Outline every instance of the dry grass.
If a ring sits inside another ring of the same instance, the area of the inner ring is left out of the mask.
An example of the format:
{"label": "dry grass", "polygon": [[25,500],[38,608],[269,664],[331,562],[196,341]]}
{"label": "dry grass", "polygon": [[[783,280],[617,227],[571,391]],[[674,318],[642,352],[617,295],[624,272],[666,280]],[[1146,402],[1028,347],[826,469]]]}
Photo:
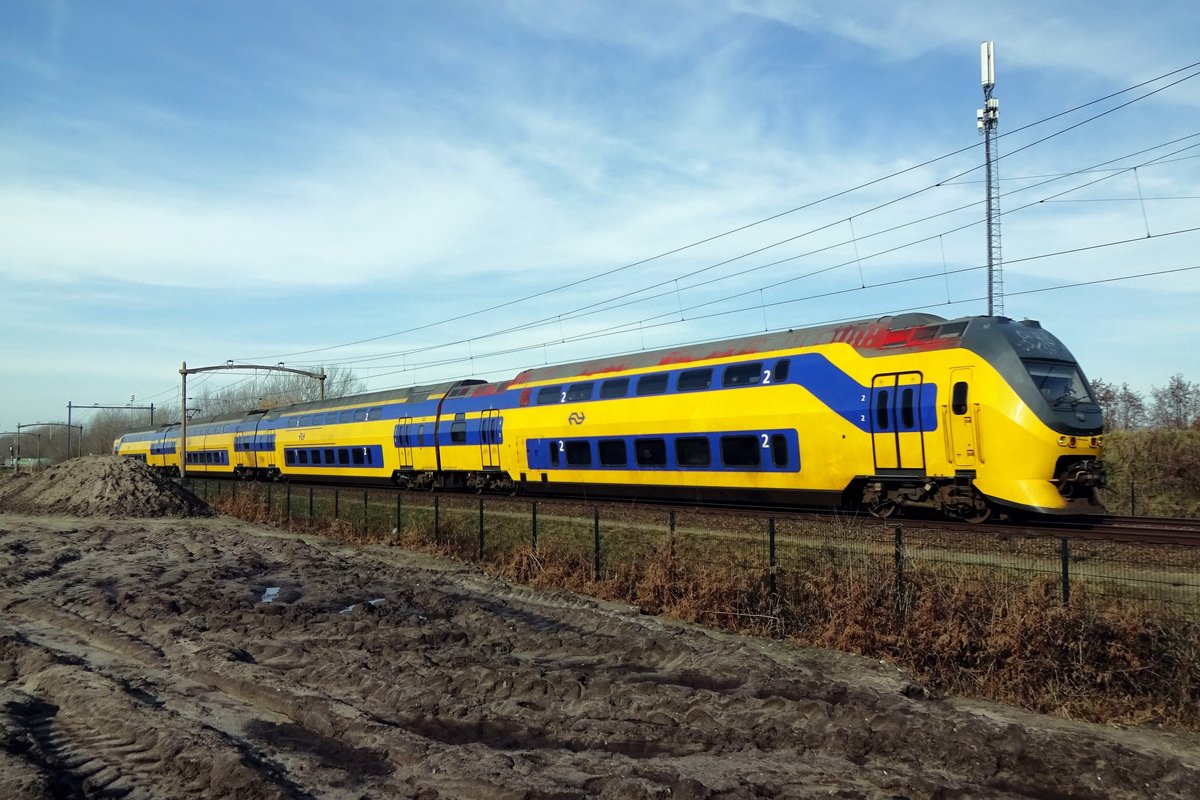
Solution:
{"label": "dry grass", "polygon": [[[931,690],[1016,704],[1040,712],[1105,723],[1162,725],[1200,731],[1200,624],[1193,618],[1089,591],[1086,581],[1073,583],[1070,603],[1063,604],[1057,580],[1049,576],[926,561],[907,567],[899,584],[883,535],[872,545],[861,529],[790,533],[830,544],[793,549],[775,572],[775,594],[763,551],[744,539],[641,528],[627,520],[617,532],[606,528],[600,576],[596,577],[590,518],[553,523],[541,517],[539,545],[535,551],[520,518],[506,521],[498,513],[487,520],[488,546],[482,568],[506,579],[541,588],[561,588],[638,605],[648,612],[750,634],[786,636],[802,643],[886,659],[911,669]],[[477,512],[469,502],[442,502],[437,539],[430,507],[409,509],[398,527],[388,506],[349,521],[316,514],[313,523],[268,508],[260,492],[216,500],[220,510],[249,520],[317,531],[348,543],[383,543],[477,561],[479,554]],[[857,551],[843,546],[855,536],[861,542]]]}

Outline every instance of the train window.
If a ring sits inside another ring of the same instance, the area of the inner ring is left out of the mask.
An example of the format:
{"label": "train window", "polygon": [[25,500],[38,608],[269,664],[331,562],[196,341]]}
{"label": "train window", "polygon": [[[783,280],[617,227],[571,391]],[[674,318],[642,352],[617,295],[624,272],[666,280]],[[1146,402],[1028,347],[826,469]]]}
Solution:
{"label": "train window", "polygon": [[968,396],[968,384],[964,381],[955,382],[952,388],[952,410],[955,415],[961,415],[966,414],[967,410]]}
{"label": "train window", "polygon": [[568,402],[575,402],[592,400],[594,384],[590,382],[586,383],[572,385],[567,391],[565,401]]}
{"label": "train window", "polygon": [[772,461],[775,467],[782,468],[787,467],[789,458],[787,437],[781,434],[773,434],[770,440],[772,456]]}
{"label": "train window", "polygon": [[307,465],[309,463],[308,452],[307,450],[302,449],[297,451],[298,461],[299,459],[299,464]]}
{"label": "train window", "polygon": [[375,407],[367,409],[366,420],[372,420],[381,418],[382,412],[382,407]]}
{"label": "train window", "polygon": [[312,415],[306,415],[300,418],[300,425],[306,427],[312,425]]}
{"label": "train window", "polygon": [[466,430],[465,413],[461,412],[455,415],[455,418],[451,425],[450,434],[451,443],[461,444],[466,442]]}
{"label": "train window", "polygon": [[890,393],[886,390],[881,390],[876,393],[876,430],[888,430],[890,426],[889,403]]}
{"label": "train window", "polygon": [[355,447],[351,452],[353,459],[353,463],[356,465],[363,465],[365,462],[365,458],[366,448],[360,447]]}
{"label": "train window", "polygon": [[416,446],[420,447],[424,445],[424,431],[425,425],[421,424],[417,426],[416,442]]}
{"label": "train window", "polygon": [[337,448],[338,462],[341,465],[348,465],[350,462],[348,448]]}
{"label": "train window", "polygon": [[336,463],[335,458],[335,451],[332,449],[324,449],[324,459],[326,464],[332,464]]}
{"label": "train window", "polygon": [[665,440],[660,438],[641,438],[634,441],[637,465],[641,466],[665,466],[667,462]]}
{"label": "train window", "polygon": [[668,375],[664,373],[660,374],[642,376],[638,381],[636,390],[636,394],[640,396],[659,394],[664,393],[667,387]]}
{"label": "train window", "polygon": [[901,394],[901,424],[903,429],[908,430],[912,430],[915,426],[915,390],[911,387],[906,387]]}
{"label": "train window", "polygon": [[560,441],[552,441],[550,444],[550,459],[552,466],[560,466]]}
{"label": "train window", "polygon": [[566,456],[567,464],[573,466],[590,466],[592,463],[592,455],[590,442],[585,440],[566,441]]}
{"label": "train window", "polygon": [[353,422],[363,422],[367,420],[367,409],[358,409],[353,412]]}
{"label": "train window", "polygon": [[602,382],[600,390],[600,399],[607,399],[627,396],[630,382],[628,378],[619,378],[617,379],[612,379]]}
{"label": "train window", "polygon": [[348,423],[354,420],[354,412],[350,410],[340,412],[338,420],[341,423]]}
{"label": "train window", "polygon": [[711,463],[711,457],[709,441],[704,437],[680,437],[675,440],[676,461],[680,467],[708,467]]}
{"label": "train window", "polygon": [[938,338],[947,338],[958,337],[962,335],[967,325],[967,321],[958,322],[941,325],[938,330]]}
{"label": "train window", "polygon": [[618,439],[599,440],[598,445],[599,462],[603,466],[626,466],[628,461],[626,444],[624,440]]}
{"label": "train window", "polygon": [[723,386],[728,387],[753,385],[759,383],[762,377],[762,365],[759,361],[755,363],[731,366],[726,368],[723,375]]}
{"label": "train window", "polygon": [[678,391],[694,391],[708,389],[711,384],[713,370],[709,368],[705,369],[685,371],[680,374],[677,385]]}
{"label": "train window", "polygon": [[295,464],[295,454],[293,450],[287,449],[289,450],[285,450],[285,464],[290,466]]}
{"label": "train window", "polygon": [[536,401],[538,405],[552,404],[562,402],[562,389],[558,386],[548,386],[539,389]]}
{"label": "train window", "polygon": [[790,367],[790,359],[783,359],[776,362],[775,373],[772,379],[772,382],[781,383],[787,381]]}
{"label": "train window", "polygon": [[732,435],[730,436],[722,436],[720,440],[722,462],[724,466],[739,467],[758,467],[761,463],[761,455],[762,445],[759,435]]}

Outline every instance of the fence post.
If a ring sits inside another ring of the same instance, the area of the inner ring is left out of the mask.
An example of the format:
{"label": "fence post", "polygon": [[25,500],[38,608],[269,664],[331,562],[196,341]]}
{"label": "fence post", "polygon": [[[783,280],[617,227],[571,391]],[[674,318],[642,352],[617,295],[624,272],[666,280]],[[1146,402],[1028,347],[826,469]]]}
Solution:
{"label": "fence post", "polygon": [[778,604],[777,571],[776,548],[776,520],[773,516],[769,518],[768,534],[769,564],[769,588],[771,604],[774,609]]}
{"label": "fence post", "polygon": [[903,576],[904,554],[903,526],[897,525],[894,529],[894,574],[895,578],[894,589],[894,601],[895,611],[899,616],[903,611],[904,576]]}
{"label": "fence post", "polygon": [[435,544],[440,545],[441,543],[440,526],[440,496],[435,494],[434,497],[434,538]]}
{"label": "fence post", "polygon": [[479,499],[479,511],[478,534],[479,556],[480,561],[484,561],[485,549],[485,533],[484,510],[484,500],[482,496]]}
{"label": "fence post", "polygon": [[1063,536],[1060,540],[1061,576],[1062,594],[1062,600],[1064,605],[1069,604],[1070,596],[1069,553],[1069,539]]}
{"label": "fence post", "polygon": [[601,561],[600,548],[601,544],[600,535],[600,518],[598,506],[594,506],[594,581],[599,582],[601,578]]}
{"label": "fence post", "polygon": [[531,501],[531,542],[533,550],[536,554],[538,547],[537,507],[538,507],[537,501]]}

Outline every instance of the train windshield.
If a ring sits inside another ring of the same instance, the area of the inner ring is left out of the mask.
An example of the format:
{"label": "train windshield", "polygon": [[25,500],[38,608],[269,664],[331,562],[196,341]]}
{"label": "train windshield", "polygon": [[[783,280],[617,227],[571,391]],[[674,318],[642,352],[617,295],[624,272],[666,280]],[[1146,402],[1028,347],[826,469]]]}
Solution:
{"label": "train windshield", "polygon": [[1072,405],[1082,402],[1094,403],[1095,399],[1089,387],[1075,364],[1025,360],[1025,365],[1036,387],[1051,405]]}

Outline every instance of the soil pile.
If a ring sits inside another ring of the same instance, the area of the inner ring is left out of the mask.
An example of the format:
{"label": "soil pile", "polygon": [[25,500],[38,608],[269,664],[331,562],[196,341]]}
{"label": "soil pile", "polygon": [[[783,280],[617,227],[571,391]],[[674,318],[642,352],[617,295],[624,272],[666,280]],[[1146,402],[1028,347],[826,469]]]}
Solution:
{"label": "soil pile", "polygon": [[39,474],[15,477],[0,486],[0,511],[11,513],[44,514],[63,514],[80,517],[179,517],[210,516],[215,513],[205,502],[137,460],[107,456],[85,456],[56,465]]}

